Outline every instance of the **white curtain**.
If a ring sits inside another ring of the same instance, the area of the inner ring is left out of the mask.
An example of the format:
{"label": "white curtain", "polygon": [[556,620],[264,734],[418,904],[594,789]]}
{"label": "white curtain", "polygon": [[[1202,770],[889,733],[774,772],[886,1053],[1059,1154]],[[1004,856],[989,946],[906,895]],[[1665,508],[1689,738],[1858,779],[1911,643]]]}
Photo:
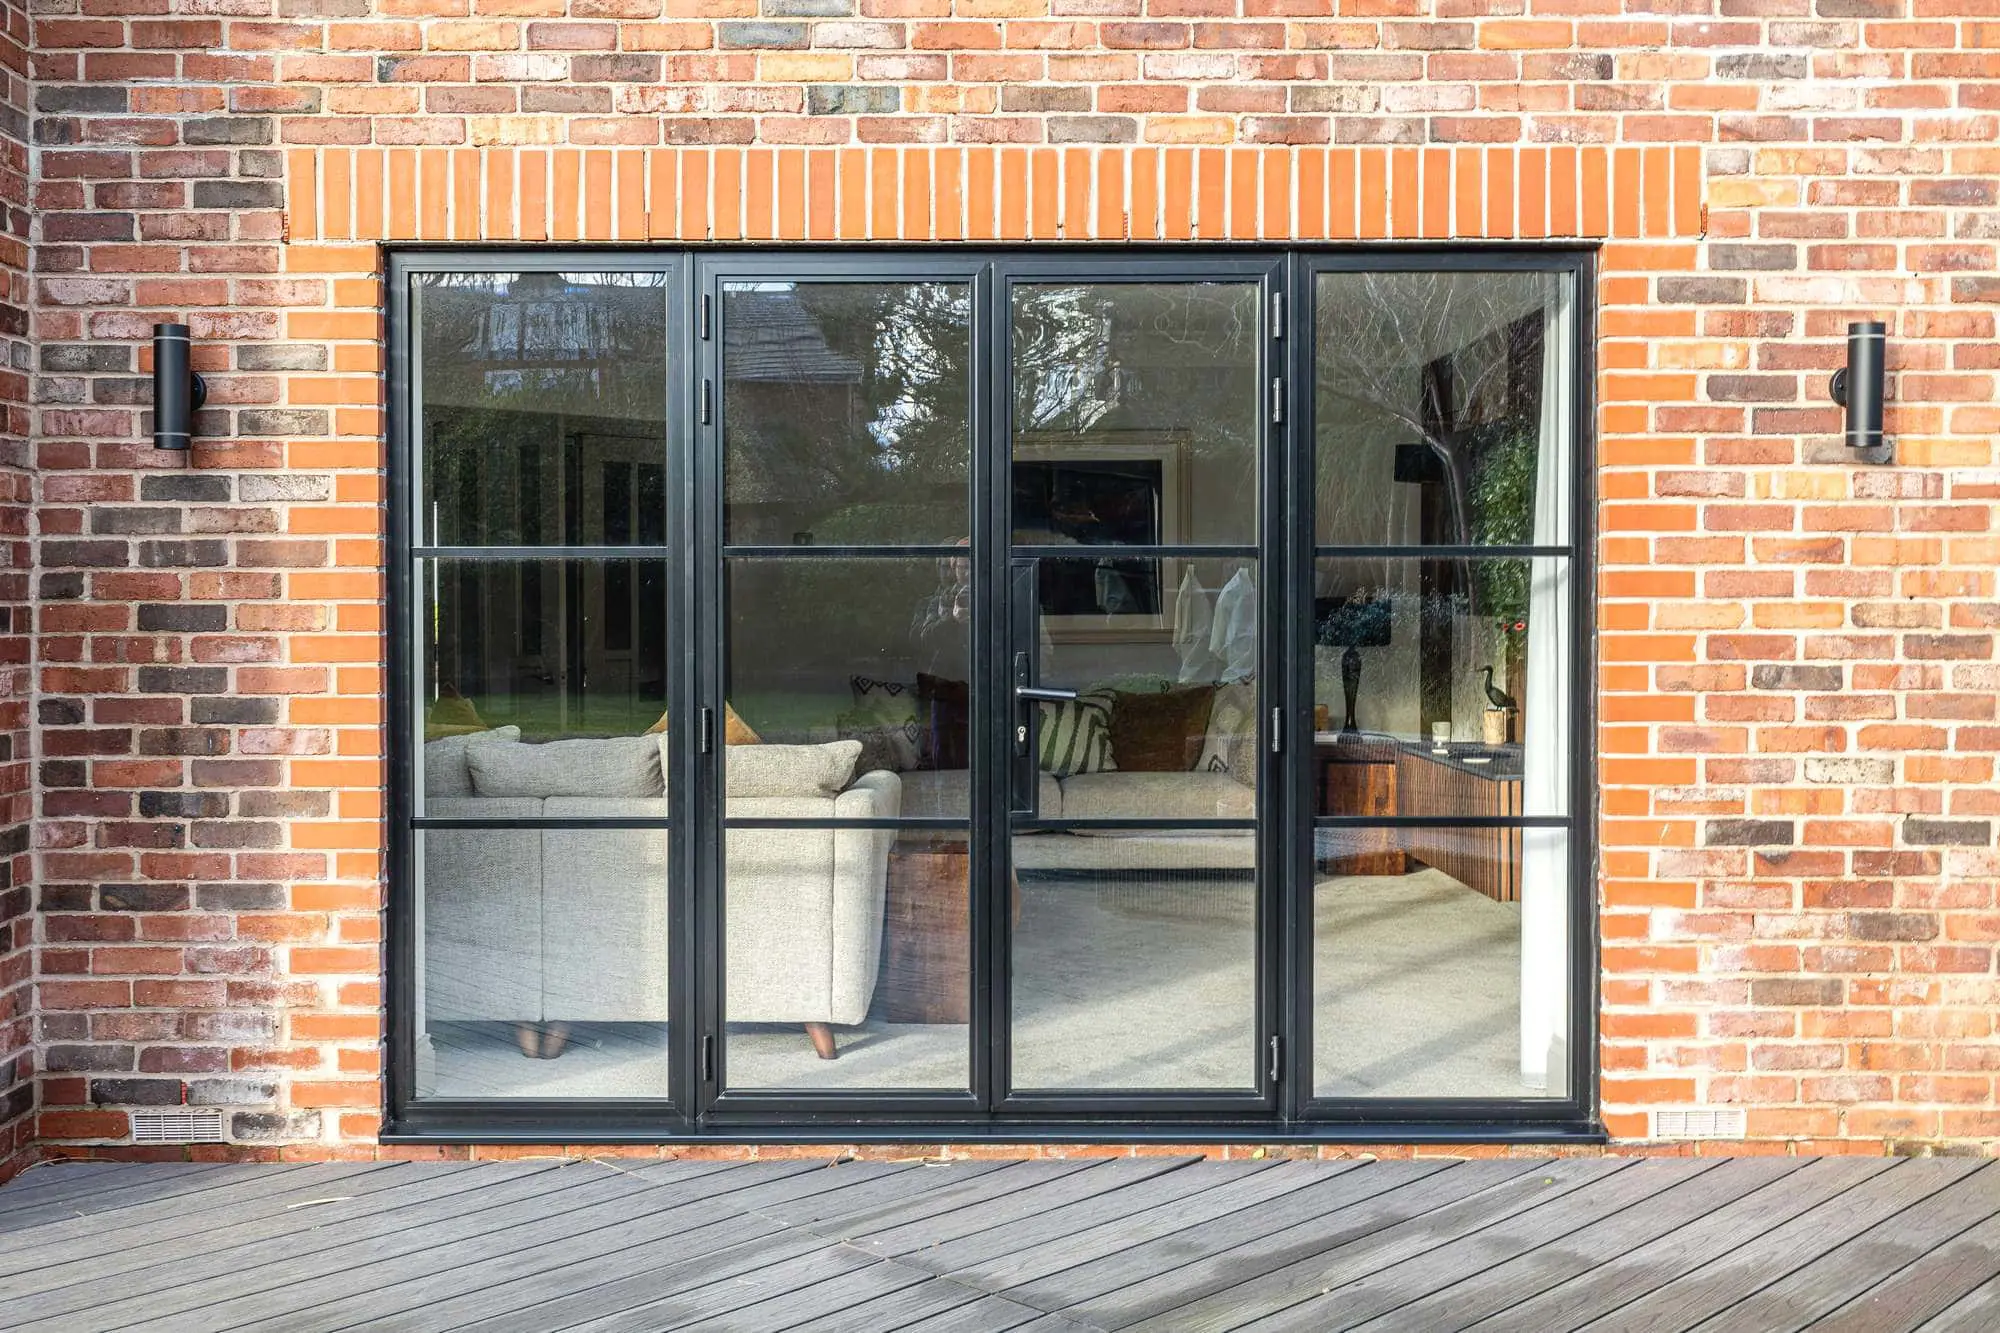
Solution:
{"label": "white curtain", "polygon": [[[1565,831],[1552,828],[1524,829],[1521,889],[1521,1075],[1526,1086],[1560,1096],[1568,1091],[1568,850]],[[1571,563],[1558,557],[1531,558],[1524,740],[1523,812],[1531,816],[1566,813],[1569,788],[1570,719],[1566,705],[1570,656],[1568,616],[1571,603]],[[1575,458],[1570,355],[1573,344],[1573,294],[1567,279],[1551,275],[1544,332],[1540,441],[1538,453],[1532,543],[1557,546],[1569,542],[1569,498]]]}

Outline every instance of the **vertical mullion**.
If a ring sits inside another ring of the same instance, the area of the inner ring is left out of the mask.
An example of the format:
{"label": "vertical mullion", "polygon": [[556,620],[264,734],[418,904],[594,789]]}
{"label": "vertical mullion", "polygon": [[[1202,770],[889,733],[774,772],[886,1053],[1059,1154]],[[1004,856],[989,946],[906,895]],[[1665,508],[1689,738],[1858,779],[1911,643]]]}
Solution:
{"label": "vertical mullion", "polygon": [[1290,730],[1298,744],[1285,766],[1282,869],[1290,889],[1286,921],[1290,1060],[1280,1102],[1287,1120],[1302,1116],[1313,1091],[1315,932],[1312,793],[1314,679],[1312,636],[1299,630],[1310,618],[1317,517],[1313,265],[1303,256],[1294,254],[1289,267],[1286,344],[1292,386],[1290,424],[1285,436],[1290,525],[1284,552],[1289,597],[1284,611],[1293,634],[1286,657],[1288,705],[1296,718]]}
{"label": "vertical mullion", "polygon": [[978,864],[983,875],[974,949],[985,961],[985,1041],[975,1085],[984,1077],[984,1108],[990,1117],[1012,1090],[1012,921],[1011,917],[1013,829],[1005,804],[1010,783],[995,780],[994,766],[1012,751],[1006,742],[1014,708],[1005,663],[1019,647],[1010,640],[1013,609],[1008,571],[1012,532],[1010,489],[1013,423],[1011,384],[1013,279],[1000,264],[987,266],[987,357],[973,362],[984,371],[981,397],[986,405],[985,433],[976,439],[974,519],[984,530],[977,567],[985,572],[985,613],[978,617],[993,649],[983,658],[984,714],[979,725],[993,759],[973,772],[975,837],[986,843]]}
{"label": "vertical mullion", "polygon": [[389,444],[387,593],[390,607],[386,701],[390,721],[387,748],[390,777],[387,868],[390,876],[390,940],[385,995],[388,1001],[389,1061],[385,1122],[393,1124],[415,1098],[416,910],[414,835],[411,822],[415,807],[415,754],[410,716],[413,711],[410,661],[416,628],[409,549],[414,487],[410,421],[414,396],[409,331],[415,312],[409,296],[409,273],[400,256],[391,256],[387,283]]}
{"label": "vertical mullion", "polygon": [[[666,716],[692,717],[692,694],[688,656],[690,618],[693,604],[688,583],[694,561],[689,551],[691,487],[682,389],[686,378],[690,260],[684,254],[671,256],[662,294],[665,331],[662,417],[666,425],[660,451],[664,477],[660,522],[666,541],[666,632],[680,647],[667,655]],[[685,1123],[692,1123],[701,1091],[695,1077],[696,987],[699,975],[693,946],[695,821],[687,815],[694,792],[693,775],[687,763],[686,727],[669,727],[663,771],[668,784],[668,951],[673,973],[669,980],[669,1097]]]}
{"label": "vertical mullion", "polygon": [[[1595,257],[1590,251],[1575,256],[1567,273],[1571,322],[1569,355],[1572,459],[1569,475],[1559,481],[1569,488],[1572,506],[1567,559],[1572,598],[1571,619],[1564,645],[1571,665],[1569,822],[1566,833],[1569,877],[1569,964],[1570,1099],[1581,1114],[1595,1120],[1599,1114],[1597,1085],[1598,939],[1595,916],[1596,895],[1591,870],[1596,863],[1584,844],[1583,831],[1597,829],[1597,792],[1593,762],[1597,707],[1594,680],[1595,531],[1594,324]],[[1545,357],[1553,340],[1544,335]]]}
{"label": "vertical mullion", "polygon": [[[690,448],[692,484],[685,508],[694,528],[688,545],[694,567],[688,582],[695,598],[686,654],[691,697],[690,724],[701,709],[713,707],[720,717],[721,661],[726,635],[720,519],[722,508],[720,454],[722,405],[719,401],[711,421],[702,423],[695,409],[705,377],[719,376],[726,317],[719,297],[720,281],[711,261],[693,263],[688,290],[691,301],[708,300],[712,320],[706,339],[694,341],[681,400]],[[697,961],[694,990],[696,1021],[690,1036],[687,1066],[695,1089],[692,1106],[705,1119],[726,1082],[727,1043],[722,1039],[725,1014],[722,869],[726,836],[720,824],[721,745],[706,755],[696,754],[688,740],[699,728],[683,726],[682,752],[694,780],[690,783],[694,877],[692,934]],[[716,1054],[710,1082],[698,1053],[711,1041]]]}
{"label": "vertical mullion", "polygon": [[993,1004],[999,992],[994,950],[995,900],[1012,898],[998,887],[1008,881],[996,871],[994,803],[990,756],[1000,727],[995,715],[1001,708],[993,664],[1006,654],[1005,638],[999,633],[1001,584],[991,576],[1000,530],[989,507],[999,491],[983,470],[992,470],[1001,451],[995,446],[998,386],[1005,378],[995,374],[995,353],[1000,344],[993,264],[985,263],[971,276],[967,400],[969,422],[966,501],[973,587],[969,650],[972,662],[983,665],[970,672],[974,703],[968,718],[971,771],[968,787],[968,970],[972,993],[968,998],[968,1090],[983,1111],[991,1112],[998,1084],[994,1053],[1005,1032]]}

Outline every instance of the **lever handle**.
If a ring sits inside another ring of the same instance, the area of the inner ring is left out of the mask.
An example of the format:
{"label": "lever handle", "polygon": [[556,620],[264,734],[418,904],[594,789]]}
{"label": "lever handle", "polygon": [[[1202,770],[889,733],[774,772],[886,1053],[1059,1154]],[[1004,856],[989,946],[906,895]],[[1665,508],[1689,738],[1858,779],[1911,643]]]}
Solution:
{"label": "lever handle", "polygon": [[1029,701],[1065,702],[1075,700],[1079,697],[1077,691],[1073,689],[1019,685],[1015,687],[1014,692],[1018,700]]}

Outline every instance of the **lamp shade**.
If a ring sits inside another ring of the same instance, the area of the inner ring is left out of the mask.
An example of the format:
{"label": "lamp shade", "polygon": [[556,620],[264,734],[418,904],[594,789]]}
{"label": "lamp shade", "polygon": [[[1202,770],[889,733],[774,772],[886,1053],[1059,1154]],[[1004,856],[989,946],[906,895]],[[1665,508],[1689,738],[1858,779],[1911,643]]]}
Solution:
{"label": "lamp shade", "polygon": [[1316,639],[1320,645],[1338,647],[1384,647],[1390,645],[1392,621],[1389,603],[1385,600],[1355,597],[1317,599],[1315,603]]}

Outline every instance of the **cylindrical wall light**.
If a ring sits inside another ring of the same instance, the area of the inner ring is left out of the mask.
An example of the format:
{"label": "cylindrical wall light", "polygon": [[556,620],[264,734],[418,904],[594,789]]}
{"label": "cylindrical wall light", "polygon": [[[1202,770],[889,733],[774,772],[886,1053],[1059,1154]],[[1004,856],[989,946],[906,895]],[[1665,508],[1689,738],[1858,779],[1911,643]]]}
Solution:
{"label": "cylindrical wall light", "polygon": [[1879,449],[1883,444],[1883,406],[1885,387],[1886,325],[1879,320],[1849,323],[1847,365],[1833,374],[1829,389],[1834,401],[1845,408],[1845,442],[1851,450]]}
{"label": "cylindrical wall light", "polygon": [[191,368],[191,342],[189,325],[176,323],[154,324],[153,341],[154,367],[154,448],[186,452],[191,444],[193,414],[205,402],[205,383]]}

